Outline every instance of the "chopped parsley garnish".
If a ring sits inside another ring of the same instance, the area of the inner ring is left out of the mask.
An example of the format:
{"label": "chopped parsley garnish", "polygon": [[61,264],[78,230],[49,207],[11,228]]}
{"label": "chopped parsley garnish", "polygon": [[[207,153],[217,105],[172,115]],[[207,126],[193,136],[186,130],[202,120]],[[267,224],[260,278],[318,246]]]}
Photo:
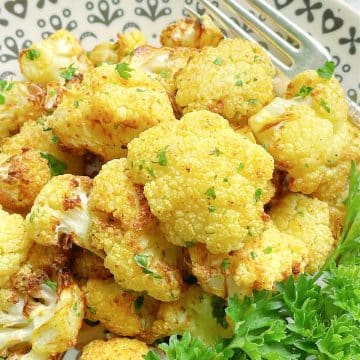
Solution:
{"label": "chopped parsley garnish", "polygon": [[159,151],[156,161],[151,161],[160,165],[161,166],[166,166],[168,163],[167,154],[167,150],[169,146],[170,145],[168,145],[163,148],[163,149]]}
{"label": "chopped parsley garnish", "polygon": [[74,104],[73,102],[75,108],[79,108],[79,101],[78,100],[74,100]]}
{"label": "chopped parsley garnish", "polygon": [[209,153],[211,155],[219,156],[222,152],[217,148],[216,148]]}
{"label": "chopped parsley garnish", "polygon": [[300,89],[298,93],[294,96],[300,96],[301,98],[305,98],[307,96],[312,92],[313,88],[305,85],[303,85]]}
{"label": "chopped parsley garnish", "polygon": [[166,69],[162,69],[164,70],[161,70],[160,74],[159,72],[160,77],[165,78],[169,77],[168,76],[168,71]]}
{"label": "chopped parsley garnish", "polygon": [[54,135],[53,135],[50,140],[52,144],[57,144],[59,140],[58,136]]}
{"label": "chopped parsley garnish", "polygon": [[254,105],[258,104],[259,100],[258,102],[258,99],[249,99],[248,102],[249,104]]}
{"label": "chopped parsley garnish", "polygon": [[47,125],[46,120],[42,117],[40,117],[37,121],[37,123],[41,125],[43,131],[46,131],[44,132],[52,130],[52,128],[48,126]]}
{"label": "chopped parsley garnish", "polygon": [[216,319],[217,323],[221,325],[223,328],[227,328],[228,324],[226,320],[226,315],[225,311],[226,307],[226,300],[218,296],[214,295],[211,298],[212,314],[215,319]]}
{"label": "chopped parsley garnish", "polygon": [[47,160],[50,171],[52,177],[64,174],[67,169],[67,165],[63,162],[59,160],[52,155],[48,153],[44,152],[40,152],[41,159],[42,158],[43,158]]}
{"label": "chopped parsley garnish", "polygon": [[157,279],[162,279],[162,277],[154,272],[148,268],[149,264],[148,263],[149,256],[142,254],[138,254],[134,256],[134,260],[138,266],[142,268],[143,273],[150,275],[154,278]]}
{"label": "chopped parsley garnish", "polygon": [[87,305],[87,310],[92,314],[96,314],[96,309],[94,307],[88,306]]}
{"label": "chopped parsley garnish", "polygon": [[264,254],[268,254],[272,253],[272,248],[273,247],[270,246],[266,247],[264,250],[263,248],[263,252]]}
{"label": "chopped parsley garnish", "polygon": [[216,199],[216,195],[214,187],[210,187],[212,188],[208,188],[205,193],[205,194],[208,198],[215,199]]}
{"label": "chopped parsley garnish", "polygon": [[5,95],[1,93],[2,92],[11,90],[12,86],[13,88],[13,83],[5,80],[0,80],[0,100],[0,104],[5,104],[6,100],[6,99]]}
{"label": "chopped parsley garnish", "polygon": [[0,93],[0,105],[5,104],[6,100],[5,96],[4,95]]}
{"label": "chopped parsley garnish", "polygon": [[222,271],[224,272],[229,269],[231,262],[230,264],[230,259],[226,258],[222,261],[222,262],[220,266]]}
{"label": "chopped parsley garnish", "polygon": [[134,70],[135,69],[130,68],[129,64],[127,63],[118,63],[115,68],[119,74],[121,78],[127,79],[131,78],[131,76],[130,72]]}
{"label": "chopped parsley garnish", "polygon": [[241,80],[236,80],[235,85],[241,87],[243,86],[243,81]]}
{"label": "chopped parsley garnish", "polygon": [[326,112],[330,113],[330,111],[331,111],[329,106],[327,102],[322,98],[321,97],[320,102],[321,106],[325,109]]}
{"label": "chopped parsley garnish", "polygon": [[217,65],[221,65],[222,63],[222,59],[218,57],[212,62]]}
{"label": "chopped parsley garnish", "polygon": [[60,76],[66,80],[67,81],[72,80],[74,76],[77,69],[77,68],[74,67],[74,64],[71,64],[70,66],[60,73]]}
{"label": "chopped parsley garnish", "polygon": [[143,305],[144,301],[144,297],[145,296],[141,295],[137,297],[134,303],[134,306],[136,313],[139,313]]}
{"label": "chopped parsley garnish", "polygon": [[148,165],[147,167],[146,165],[145,170],[151,177],[156,178],[154,170],[150,167]]}
{"label": "chopped parsley garnish", "polygon": [[256,202],[258,202],[261,198],[263,190],[261,188],[257,188],[259,189],[256,189],[254,197]]}
{"label": "chopped parsley garnish", "polygon": [[252,251],[251,252],[250,254],[252,259],[255,260],[258,256],[256,252]]}
{"label": "chopped parsley garnish", "polygon": [[209,205],[208,207],[208,211],[212,213],[216,211],[217,209],[215,205]]}
{"label": "chopped parsley garnish", "polygon": [[57,283],[52,281],[50,279],[48,280],[44,280],[43,283],[44,284],[48,286],[50,288],[55,292],[57,291]]}
{"label": "chopped parsley garnish", "polygon": [[245,169],[244,168],[245,166],[243,162],[240,162],[237,168],[239,170]]}
{"label": "chopped parsley garnish", "polygon": [[29,49],[26,53],[26,58],[30,60],[31,61],[32,61],[40,57],[40,51],[36,49]]}
{"label": "chopped parsley garnish", "polygon": [[330,79],[333,75],[335,67],[335,65],[333,61],[326,61],[324,65],[316,70],[318,74],[321,78],[328,79]]}
{"label": "chopped parsley garnish", "polygon": [[145,89],[137,88],[136,87],[136,91],[139,92],[146,92],[146,90]]}
{"label": "chopped parsley garnish", "polygon": [[189,248],[195,245],[197,243],[194,241],[186,241],[185,243],[185,247]]}

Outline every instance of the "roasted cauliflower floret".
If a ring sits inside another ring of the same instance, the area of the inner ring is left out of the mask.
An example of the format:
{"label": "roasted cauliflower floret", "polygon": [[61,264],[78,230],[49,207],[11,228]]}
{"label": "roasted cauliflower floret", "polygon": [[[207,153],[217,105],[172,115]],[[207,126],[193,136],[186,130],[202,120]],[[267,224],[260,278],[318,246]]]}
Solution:
{"label": "roasted cauliflower floret", "polygon": [[349,132],[347,121],[347,106],[343,92],[338,82],[335,78],[328,80],[320,78],[315,71],[308,71],[297,76],[288,86],[287,97],[296,96],[291,99],[285,99],[277,98],[270,104],[249,119],[249,123],[258,141],[264,145],[275,159],[277,169],[288,171],[291,177],[290,190],[307,194],[314,192],[320,184],[327,170],[328,165],[333,165],[341,159],[345,146],[348,142]]}
{"label": "roasted cauliflower floret", "polygon": [[63,73],[71,66],[79,73],[84,73],[93,67],[85,52],[76,38],[69,32],[65,30],[59,30],[46,39],[34,44],[29,48],[22,51],[19,58],[20,68],[23,75],[31,81],[44,85],[52,81],[56,81],[64,84],[65,80]]}
{"label": "roasted cauliflower floret", "polygon": [[27,235],[39,244],[47,246],[59,246],[65,249],[70,248],[73,242],[81,247],[88,248],[88,233],[90,222],[90,216],[88,210],[88,196],[92,185],[91,178],[69,175],[55,176],[44,186],[36,199],[31,211],[26,218],[26,225]]}
{"label": "roasted cauliflower floret", "polygon": [[128,165],[130,175],[134,182],[145,184],[144,191],[152,213],[160,220],[162,230],[169,242],[186,247],[198,242],[205,243],[211,253],[222,253],[241,248],[246,240],[263,233],[265,220],[263,206],[272,196],[273,188],[270,182],[273,170],[273,159],[263,148],[250,142],[243,136],[234,132],[230,127],[227,121],[220,116],[207,111],[201,111],[188,114],[175,124],[164,123],[145,132],[129,144]]}
{"label": "roasted cauliflower floret", "polygon": [[173,301],[179,297],[182,283],[180,273],[177,266],[178,249],[166,241],[150,211],[142,190],[142,186],[134,184],[128,177],[126,173],[126,159],[111,161],[104,165],[98,176],[94,180],[94,186],[90,197],[89,206],[92,216],[92,221],[90,233],[90,242],[92,247],[105,251],[106,256],[104,263],[114,276],[116,281],[125,289],[129,289],[137,291],[146,291],[155,298],[164,301]]}
{"label": "roasted cauliflower floret", "polygon": [[44,111],[43,102],[45,94],[45,90],[36,84],[25,82],[18,82],[20,81],[13,82],[0,80],[0,139],[12,135],[17,132],[18,132],[23,123],[29,120],[36,120]]}
{"label": "roasted cauliflower floret", "polygon": [[206,46],[217,46],[224,37],[220,30],[212,21],[209,16],[205,15],[200,17],[200,19],[184,18],[172,23],[162,30],[160,38],[160,41],[163,46],[174,47],[179,47],[202,48]]}
{"label": "roasted cauliflower floret", "polygon": [[88,56],[94,65],[98,66],[104,63],[113,64],[118,63],[123,58],[133,52],[137,48],[142,45],[146,44],[146,40],[142,32],[136,29],[125,33],[120,33],[117,35],[118,39],[116,43],[107,42],[103,42],[96,45],[92,51],[88,53]]}
{"label": "roasted cauliflower floret", "polygon": [[135,339],[121,338],[113,338],[107,341],[101,340],[94,340],[84,347],[80,360],[111,360],[115,359],[128,360],[144,360],[143,355],[144,356],[148,353],[149,349],[145,343]]}
{"label": "roasted cauliflower floret", "polygon": [[63,100],[51,117],[50,124],[54,132],[60,138],[60,143],[80,154],[88,150],[108,160],[126,155],[126,147],[128,142],[148,128],[165,121],[169,121],[174,119],[172,108],[165,91],[159,82],[139,70],[132,70],[126,63],[116,65],[102,65],[85,74],[82,85],[68,90],[64,95]]}
{"label": "roasted cauliflower floret", "polygon": [[329,214],[329,207],[326,203],[314,198],[310,198],[300,194],[289,194],[282,199],[278,204],[271,209],[270,215],[279,230],[299,239],[303,245],[308,251],[308,264],[305,270],[310,273],[316,272],[325,262],[330,253],[336,244],[331,232]]}
{"label": "roasted cauliflower floret", "polygon": [[211,254],[201,245],[194,246],[189,249],[192,265],[192,270],[202,288],[206,291],[225,298],[235,293],[240,296],[250,296],[254,290],[276,290],[276,283],[281,282],[291,275],[297,275],[303,272],[308,260],[308,250],[299,239],[278,230],[275,226],[270,223],[268,228],[260,237],[249,240],[242,249],[227,254],[215,255]]}
{"label": "roasted cauliflower floret", "polygon": [[86,317],[91,320],[98,321],[108,330],[115,334],[122,336],[135,336],[141,338],[147,338],[149,330],[156,314],[159,302],[145,295],[133,292],[125,291],[111,279],[104,280],[94,279],[89,279],[84,289],[87,308]]}
{"label": "roasted cauliflower floret", "polygon": [[17,358],[22,355],[27,359],[47,359],[65,351],[70,347],[76,344],[77,335],[80,328],[84,314],[84,305],[82,293],[76,284],[72,284],[69,277],[64,284],[59,284],[57,292],[54,283],[44,280],[34,274],[29,274],[28,284],[26,289],[17,290],[16,300],[9,304],[1,304],[0,313],[0,350],[2,354],[9,358]]}
{"label": "roasted cauliflower floret", "polygon": [[18,271],[22,262],[26,260],[32,241],[25,236],[25,224],[23,219],[20,215],[14,214],[10,214],[0,208],[0,286],[3,286],[10,278],[14,274]]}
{"label": "roasted cauliflower floret", "polygon": [[11,156],[1,164],[0,160],[0,204],[5,208],[13,212],[25,213],[29,211],[36,197],[42,188],[51,177],[51,172],[47,160],[42,157],[40,152],[36,150],[24,149],[21,154]]}
{"label": "roasted cauliflower floret", "polygon": [[207,47],[201,50],[199,54],[194,56],[176,78],[176,103],[182,110],[184,114],[196,110],[209,110],[225,117],[234,125],[246,125],[248,117],[256,113],[273,99],[272,76],[276,73],[269,58],[260,46],[241,39],[222,40],[217,48]]}
{"label": "roasted cauliflower floret", "polygon": [[64,164],[64,171],[74,174],[82,174],[84,165],[82,159],[61,149],[58,143],[59,139],[53,134],[49,126],[46,118],[41,117],[36,121],[30,121],[25,123],[22,127],[19,133],[11,137],[5,139],[2,143],[0,149],[0,161],[3,161],[12,155],[17,155],[22,153],[24,149],[32,149],[37,150],[43,153],[42,158],[47,157],[46,153],[51,155]]}

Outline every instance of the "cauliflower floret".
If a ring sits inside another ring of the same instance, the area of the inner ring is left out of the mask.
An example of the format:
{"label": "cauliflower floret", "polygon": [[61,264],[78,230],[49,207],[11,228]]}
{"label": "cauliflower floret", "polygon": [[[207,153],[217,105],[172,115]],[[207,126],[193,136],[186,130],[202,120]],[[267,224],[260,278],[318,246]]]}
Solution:
{"label": "cauliflower floret", "polygon": [[9,214],[3,210],[0,209],[0,286],[2,286],[8,281],[10,277],[18,271],[22,262],[26,260],[29,249],[31,245],[32,241],[25,236],[25,226],[23,218],[19,215],[15,214]]}
{"label": "cauliflower floret", "polygon": [[196,110],[209,110],[225,117],[235,125],[246,125],[248,117],[256,113],[273,99],[273,92],[272,77],[275,71],[270,59],[260,46],[241,39],[222,40],[217,48],[207,47],[201,50],[199,54],[194,56],[176,78],[176,86],[178,90],[176,96],[176,103],[182,110],[184,114]]}
{"label": "cauliflower floret", "polygon": [[69,32],[62,29],[49,36],[48,38],[32,45],[31,48],[26,49],[21,52],[19,59],[20,68],[23,75],[30,81],[45,85],[52,81],[56,81],[64,84],[65,80],[60,74],[72,65],[78,72],[83,73],[87,71],[93,67],[84,50],[80,45],[79,41]]}
{"label": "cauliflower floret", "polygon": [[289,194],[280,200],[278,204],[271,209],[270,215],[276,226],[283,232],[299,239],[308,250],[308,264],[306,268],[307,272],[312,273],[316,272],[325,262],[330,253],[336,244],[331,232],[329,214],[329,207],[326,203],[314,198],[310,198],[300,194]]}
{"label": "cauliflower floret", "polygon": [[0,139],[11,135],[19,131],[20,128],[25,121],[37,119],[44,111],[43,103],[45,94],[45,90],[36,84],[25,82],[12,82],[0,80],[0,95],[3,94],[4,98],[4,102],[0,102]]}
{"label": "cauliflower floret", "polygon": [[2,142],[0,150],[0,162],[12,155],[17,155],[22,153],[24,148],[28,148],[40,151],[41,152],[50,154],[60,161],[66,164],[67,172],[75,174],[82,174],[83,170],[83,163],[82,159],[62,150],[58,143],[58,139],[52,132],[47,122],[47,119],[40,117],[37,122],[33,121],[26,122],[22,127],[19,133],[11,137],[7,138]]}
{"label": "cauliflower floret", "polygon": [[64,95],[63,100],[53,114],[49,123],[62,144],[80,154],[88,150],[102,157],[106,161],[126,155],[126,144],[146,129],[164,121],[172,121],[174,117],[171,105],[165,91],[159,82],[151,78],[142,71],[129,69],[127,64],[119,64],[118,67],[104,64],[85,74],[82,85],[68,90]]}
{"label": "cauliflower floret", "polygon": [[[349,127],[347,121],[347,106],[343,92],[338,82],[335,78],[328,80],[320,78],[315,71],[308,71],[298,75],[289,85],[287,97],[296,96],[292,99],[285,99],[277,98],[270,104],[249,119],[249,123],[258,141],[264,145],[275,159],[277,168],[288,171],[291,177],[290,190],[307,194],[314,192],[320,184],[325,175],[328,165],[337,163],[341,158],[349,138]],[[302,98],[296,94],[301,94],[300,89],[312,89],[310,95]]]}
{"label": "cauliflower floret", "polygon": [[[75,344],[84,314],[84,303],[82,294],[79,288],[76,284],[72,284],[70,278],[63,278],[64,282],[58,286],[58,291],[52,282],[43,281],[42,278],[33,274],[29,274],[27,279],[28,285],[26,289],[18,291],[16,303],[6,305],[2,304],[0,311],[0,352],[10,358],[21,356],[25,359],[47,359],[52,355],[60,354]],[[24,355],[24,350],[26,353],[31,346],[31,351]]]}
{"label": "cauliflower floret", "polygon": [[121,338],[113,338],[107,341],[101,340],[94,340],[84,347],[80,360],[111,360],[115,359],[128,360],[144,360],[143,356],[147,354],[149,350],[148,346],[144,343],[140,341],[135,339]]}
{"label": "cauliflower floret", "polygon": [[13,212],[26,213],[29,211],[36,197],[42,188],[51,177],[51,175],[47,160],[42,158],[40,152],[35,150],[25,149],[21,154],[11,156],[2,164],[0,160],[0,204],[5,208]]}
{"label": "cauliflower floret", "polygon": [[118,63],[123,58],[133,52],[137,48],[142,45],[146,44],[146,40],[142,32],[136,29],[125,33],[120,33],[117,35],[118,39],[116,43],[107,42],[103,42],[96,45],[92,51],[88,53],[89,58],[96,67],[104,63],[113,64]]}
{"label": "cauliflower floret", "polygon": [[72,267],[73,273],[77,276],[81,278],[88,278],[105,279],[110,277],[111,275],[110,271],[104,267],[104,262],[102,258],[94,254],[87,250],[79,248],[75,248],[73,255],[74,259],[73,260]]}
{"label": "cauliflower floret", "polygon": [[241,248],[246,240],[253,236],[260,235],[264,229],[263,205],[272,198],[273,190],[270,180],[273,172],[273,159],[263,148],[250,142],[243,136],[234,132],[225,119],[218,115],[207,111],[200,111],[187,114],[175,124],[163,123],[143,133],[129,144],[128,164],[130,177],[137,183],[145,184],[144,191],[152,213],[160,220],[162,230],[169,241],[177,245],[188,246],[197,242],[205,243],[211,253],[221,253]]}
{"label": "cauliflower floret", "polygon": [[69,175],[62,175],[54,177],[43,187],[35,201],[30,213],[26,216],[26,225],[27,235],[41,245],[50,246],[59,246],[65,249],[71,247],[72,242],[84,248],[89,248],[88,239],[88,233],[90,222],[90,216],[88,210],[88,196],[92,185],[91,178]]}
{"label": "cauliflower floret", "polygon": [[111,279],[104,280],[94,279],[89,279],[84,289],[87,308],[87,312],[86,317],[91,320],[100,322],[108,331],[121,336],[135,336],[143,339],[148,337],[150,328],[159,305],[159,302],[153,299],[148,296],[133,292],[125,291]]}
{"label": "cauliflower floret", "polygon": [[217,46],[224,37],[220,30],[212,21],[209,16],[205,15],[200,17],[200,19],[184,18],[172,23],[162,30],[160,38],[160,41],[163,46],[174,47],[182,47],[180,46],[195,48],[202,48],[206,46]]}
{"label": "cauliflower floret", "polygon": [[120,159],[111,161],[104,165],[98,176],[94,180],[94,186],[89,201],[89,206],[92,216],[92,223],[90,233],[90,242],[93,247],[106,252],[104,264],[114,275],[116,280],[123,288],[138,291],[146,291],[155,298],[164,301],[173,301],[179,297],[182,281],[177,265],[178,249],[171,244],[167,242],[159,230],[154,218],[150,212],[142,191],[142,186],[134,184],[126,175],[126,159]]}
{"label": "cauliflower floret", "polygon": [[242,249],[227,254],[215,255],[211,254],[201,245],[194,246],[189,249],[192,265],[192,270],[202,288],[206,291],[225,298],[235,293],[242,297],[246,295],[250,296],[253,290],[276,290],[276,283],[281,282],[291,275],[297,275],[303,272],[308,260],[308,250],[299,239],[278,230],[274,225],[270,223],[268,228],[260,237],[249,240]]}

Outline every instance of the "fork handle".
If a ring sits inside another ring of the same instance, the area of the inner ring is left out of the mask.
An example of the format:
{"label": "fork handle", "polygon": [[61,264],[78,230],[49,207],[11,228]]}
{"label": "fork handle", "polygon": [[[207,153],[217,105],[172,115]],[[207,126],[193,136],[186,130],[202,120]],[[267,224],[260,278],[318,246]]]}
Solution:
{"label": "fork handle", "polygon": [[359,127],[360,127],[360,107],[353,101],[347,97],[346,98],[347,102],[349,106],[348,114],[353,123]]}

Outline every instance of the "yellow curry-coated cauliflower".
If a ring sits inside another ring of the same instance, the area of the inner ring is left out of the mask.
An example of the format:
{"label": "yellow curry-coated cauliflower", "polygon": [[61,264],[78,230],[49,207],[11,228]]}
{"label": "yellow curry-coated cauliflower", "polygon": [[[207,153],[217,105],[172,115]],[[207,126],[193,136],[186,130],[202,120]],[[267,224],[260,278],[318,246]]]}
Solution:
{"label": "yellow curry-coated cauliflower", "polygon": [[199,54],[194,56],[176,78],[176,86],[178,90],[176,96],[176,103],[184,113],[203,109],[218,113],[226,118],[235,125],[245,125],[249,116],[256,113],[273,99],[272,77],[275,71],[270,59],[260,46],[241,39],[222,40],[217,48],[207,47],[201,50]]}
{"label": "yellow curry-coated cauliflower", "polygon": [[23,123],[29,120],[36,120],[44,111],[43,102],[45,95],[45,90],[36,84],[25,82],[12,82],[0,80],[0,92],[3,96],[3,102],[0,101],[0,139],[18,132]]}
{"label": "yellow curry-coated cauliflower", "polygon": [[167,239],[176,245],[187,246],[197,242],[205,243],[211,253],[222,253],[241,248],[246,240],[263,232],[265,225],[263,206],[272,196],[273,188],[270,182],[273,170],[273,159],[263,148],[250,142],[243,136],[233,131],[226,120],[216,114],[206,111],[200,111],[187,114],[179,121],[174,124],[164,123],[145,132],[129,144],[128,164],[130,177],[137,183],[145,184],[144,191],[152,213],[160,220],[162,229]]}
{"label": "yellow curry-coated cauliflower", "polygon": [[113,338],[107,341],[101,340],[94,340],[84,347],[80,360],[111,360],[115,359],[122,360],[144,360],[143,356],[147,354],[149,350],[148,346],[144,343],[140,341],[135,339],[121,338]]}
{"label": "yellow curry-coated cauliflower", "polygon": [[134,336],[144,339],[149,336],[149,330],[156,314],[160,302],[153,299],[148,296],[133,292],[125,291],[111,279],[104,280],[94,279],[89,279],[84,288],[87,309],[86,317],[93,321],[99,321],[109,331],[120,336]]}
{"label": "yellow curry-coated cauliflower", "polygon": [[129,289],[137,291],[146,291],[155,298],[164,301],[173,301],[179,297],[182,282],[180,272],[177,268],[178,249],[166,241],[149,209],[147,202],[143,194],[143,186],[134,184],[126,175],[126,159],[117,159],[106,163],[94,181],[94,186],[89,199],[89,208],[91,212],[92,222],[90,232],[90,242],[92,247],[100,250],[104,250],[106,255],[104,263],[114,276],[117,283],[125,289]]}
{"label": "yellow curry-coated cauliflower", "polygon": [[25,226],[23,218],[19,215],[15,214],[10,214],[0,208],[0,286],[2,286],[8,281],[10,277],[18,271],[22,262],[26,260],[29,248],[30,248],[32,241],[25,236]]}
{"label": "yellow curry-coated cauliflower", "polygon": [[47,246],[59,246],[65,249],[71,247],[73,242],[78,245],[85,248],[89,248],[88,239],[88,233],[90,222],[90,216],[88,210],[88,196],[92,185],[91,178],[69,175],[60,175],[52,178],[41,190],[35,201],[30,213],[26,216],[26,228],[28,236],[39,244]]}
{"label": "yellow curry-coated cauliflower", "polygon": [[136,29],[124,33],[120,33],[117,35],[118,39],[116,43],[107,42],[103,42],[96,45],[92,51],[88,55],[91,60],[96,67],[104,63],[112,64],[120,62],[122,58],[130,54],[137,48],[142,45],[146,44],[146,40],[142,32]]}
{"label": "yellow curry-coated cauliflower", "polygon": [[200,17],[200,19],[184,18],[172,23],[162,30],[160,41],[163,46],[174,47],[181,47],[202,48],[206,46],[217,46],[220,41],[224,38],[220,30],[212,21],[209,16],[205,15]]}
{"label": "yellow curry-coated cauliflower", "polygon": [[[329,80],[320,78],[315,71],[307,71],[297,76],[288,86],[287,97],[295,96],[291,99],[285,99],[277,98],[271,103],[249,119],[249,123],[258,141],[264,145],[275,159],[277,169],[288,171],[291,177],[290,190],[307,194],[314,192],[320,184],[327,170],[328,165],[335,165],[341,158],[349,137],[347,118],[347,106],[343,92],[337,80],[333,77]],[[309,86],[312,90],[310,94],[304,97],[298,96],[301,88],[305,89]]]}
{"label": "yellow curry-coated cauliflower", "polygon": [[83,174],[83,163],[82,159],[61,149],[58,143],[58,139],[52,132],[49,126],[46,118],[41,117],[36,121],[30,121],[25,123],[22,127],[19,133],[11,137],[5,139],[2,143],[0,149],[0,163],[12,155],[17,155],[22,153],[24,148],[26,149],[30,148],[41,152],[50,154],[62,162],[66,164],[66,172],[74,174]]}
{"label": "yellow curry-coated cauliflower", "polygon": [[64,95],[63,99],[51,117],[50,125],[62,144],[80,154],[88,150],[108,160],[126,155],[126,147],[128,142],[148,128],[165,121],[173,120],[174,117],[170,102],[164,89],[159,82],[151,78],[142,71],[129,69],[127,64],[118,64],[117,71],[115,65],[102,65],[85,74],[82,85],[68,90]]}
{"label": "yellow curry-coated cauliflower", "polygon": [[[51,177],[51,175],[47,160],[41,157],[41,153],[35,150],[26,149],[25,148],[21,154],[11,156],[1,163],[1,159],[0,162],[0,204],[9,211],[24,213],[28,212],[41,189]],[[2,158],[0,153],[0,159]]]}
{"label": "yellow curry-coated cauliflower", "polygon": [[330,253],[336,244],[331,232],[329,214],[329,207],[326,203],[314,198],[310,198],[300,194],[289,194],[280,200],[276,206],[271,209],[271,217],[279,230],[299,239],[303,245],[308,249],[308,264],[306,268],[307,272],[312,273],[316,272],[325,262]]}
{"label": "yellow curry-coated cauliflower", "polygon": [[79,41],[69,32],[62,29],[49,36],[48,38],[34,44],[29,48],[22,51],[19,58],[20,68],[23,75],[31,81],[44,85],[52,81],[56,81],[64,84],[65,80],[60,74],[71,66],[76,69],[78,73],[84,73],[93,67],[84,50],[80,45]]}
{"label": "yellow curry-coated cauliflower", "polygon": [[235,293],[241,296],[250,295],[255,290],[276,290],[276,283],[281,282],[291,275],[297,275],[303,272],[308,260],[308,250],[299,239],[278,230],[274,225],[270,223],[268,228],[260,237],[249,240],[242,249],[227,254],[215,255],[211,254],[201,245],[197,245],[189,249],[192,266],[192,270],[202,288],[206,291],[225,298]]}
{"label": "yellow curry-coated cauliflower", "polygon": [[[36,273],[21,274],[18,283],[14,282],[16,293],[14,300],[0,305],[0,352],[5,358],[24,359],[47,359],[53,356],[60,354],[76,344],[78,332],[81,326],[84,313],[84,305],[83,296],[78,286],[72,283],[70,276],[63,276],[62,282],[57,284],[47,280],[45,275]],[[29,344],[32,349],[29,351]]]}

